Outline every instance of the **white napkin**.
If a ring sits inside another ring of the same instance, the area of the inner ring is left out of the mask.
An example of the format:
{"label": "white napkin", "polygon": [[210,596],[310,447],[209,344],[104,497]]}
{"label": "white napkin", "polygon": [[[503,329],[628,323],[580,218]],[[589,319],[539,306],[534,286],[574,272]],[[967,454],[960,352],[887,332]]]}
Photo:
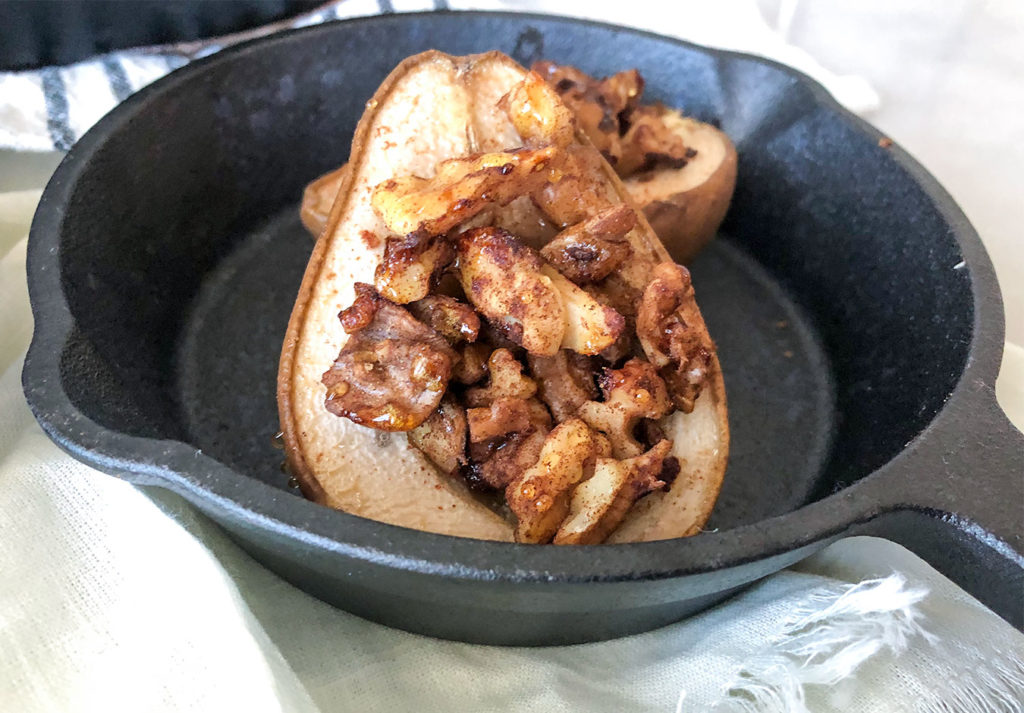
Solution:
{"label": "white napkin", "polygon": [[[32,327],[24,281],[24,230],[38,193],[0,195],[0,711],[581,711],[1021,711],[1024,698],[1024,638],[917,558],[895,545],[865,537],[838,543],[796,568],[780,573],[710,611],[655,632],[599,644],[543,649],[503,649],[432,640],[369,623],[310,598],[263,569],[179,498],[155,489],[138,490],[76,462],[52,445],[31,418],[20,391],[21,362]],[[648,18],[650,29],[723,46],[740,47],[799,64],[807,60],[770,32],[751,3],[734,0],[721,4],[570,3],[547,6],[629,24]],[[38,133],[39,102],[6,102],[9,75],[0,78],[0,133],[0,143],[14,135],[22,148],[49,148],[51,133]],[[1024,424],[1024,352],[1009,350],[999,385],[1001,403]],[[375,1],[346,0],[334,12],[366,15],[380,10]],[[874,100],[855,79],[851,105],[863,110]],[[98,104],[85,101],[95,115],[67,124],[75,137],[95,118]],[[382,3],[398,11],[433,3],[394,0]],[[834,75],[817,75],[839,96]],[[39,77],[22,74],[19,81],[33,83]]]}
{"label": "white napkin", "polygon": [[385,13],[448,9],[518,10],[572,15],[637,27],[725,49],[742,50],[790,64],[820,81],[850,110],[862,112],[877,108],[879,96],[863,78],[837,75],[823,68],[807,53],[787,43],[765,22],[754,0],[725,0],[697,5],[688,2],[581,0],[534,0],[523,2],[492,0],[340,0],[289,21],[212,40],[116,52],[67,66],[0,74],[0,148],[34,151],[66,150],[100,118],[128,95],[197,57],[207,56],[223,47],[289,27],[300,27],[332,20]]}

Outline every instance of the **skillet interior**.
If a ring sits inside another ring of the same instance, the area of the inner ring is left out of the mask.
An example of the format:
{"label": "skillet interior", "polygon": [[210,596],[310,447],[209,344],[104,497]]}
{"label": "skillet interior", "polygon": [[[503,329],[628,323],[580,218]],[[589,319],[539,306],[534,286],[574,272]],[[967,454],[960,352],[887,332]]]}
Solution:
{"label": "skillet interior", "polygon": [[[970,284],[955,240],[930,200],[878,146],[831,111],[822,110],[791,76],[748,59],[682,51],[658,39],[586,25],[558,32],[558,21],[536,21],[511,38],[503,19],[478,17],[452,25],[427,15],[404,42],[374,40],[388,23],[365,22],[359,33],[318,31],[313,42],[295,35],[209,69],[205,82],[155,96],[126,130],[113,135],[78,182],[66,218],[76,231],[62,247],[62,279],[80,330],[63,356],[71,397],[83,412],[114,431],[185,441],[246,475],[286,488],[272,440],[277,425],[273,389],[281,337],[311,245],[294,216],[304,182],[344,160],[363,102],[398,60],[429,45],[459,54],[492,47],[490,38],[525,62],[541,55],[577,65],[597,75],[636,65],[647,79],[648,95],[723,126],[736,143],[741,161],[736,195],[724,231],[730,236],[695,265],[697,293],[725,365],[734,451],[714,525],[728,526],[785,512],[855,481],[890,459],[927,424],[956,384],[968,351],[972,310]],[[372,57],[368,64],[344,62],[345,56]]]}
{"label": "skillet interior", "polygon": [[[970,276],[951,228],[930,196],[872,135],[818,98],[819,90],[784,70],[749,58],[705,51],[641,33],[565,20],[478,14],[378,18],[292,33],[188,67],[128,104],[133,118],[108,127],[84,164],[68,155],[76,176],[60,212],[60,283],[75,323],[60,357],[61,387],[79,413],[113,433],[184,443],[237,472],[235,513],[263,497],[244,486],[251,477],[287,490],[271,438],[277,426],[273,391],[280,340],[311,244],[299,227],[295,206],[306,181],[343,161],[364,101],[402,57],[432,47],[457,54],[498,48],[526,63],[546,56],[600,75],[635,65],[647,79],[649,96],[721,125],[737,144],[740,160],[737,192],[720,240],[694,266],[699,299],[724,361],[733,433],[733,457],[711,526],[724,529],[778,515],[843,489],[891,459],[929,423],[954,388],[967,360],[974,318]],[[152,448],[144,458],[122,453],[106,469],[143,471],[155,461]],[[489,567],[487,551],[480,549],[472,564]],[[667,610],[649,622],[670,620]],[[310,524],[322,516],[307,509]]]}

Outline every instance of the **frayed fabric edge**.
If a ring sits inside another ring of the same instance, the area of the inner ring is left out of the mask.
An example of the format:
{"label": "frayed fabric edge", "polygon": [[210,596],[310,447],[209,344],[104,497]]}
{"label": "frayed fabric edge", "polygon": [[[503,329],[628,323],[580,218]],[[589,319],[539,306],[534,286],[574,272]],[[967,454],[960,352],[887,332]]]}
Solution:
{"label": "frayed fabric edge", "polygon": [[[927,595],[927,589],[908,586],[903,575],[894,574],[887,577],[853,584],[827,586],[814,591],[784,624],[782,630],[765,649],[746,663],[710,710],[715,713],[810,713],[806,703],[806,686],[817,685],[832,686],[853,674],[862,663],[883,650],[897,655],[905,650],[911,641],[919,639],[933,645],[936,640],[922,625],[922,616],[917,606]],[[684,711],[685,696],[680,697],[679,711]]]}

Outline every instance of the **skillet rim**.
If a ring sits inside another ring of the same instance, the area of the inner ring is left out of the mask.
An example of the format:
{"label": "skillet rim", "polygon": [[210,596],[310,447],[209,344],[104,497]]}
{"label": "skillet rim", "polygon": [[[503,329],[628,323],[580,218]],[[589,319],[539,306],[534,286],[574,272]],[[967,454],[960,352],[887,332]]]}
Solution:
{"label": "skillet rim", "polygon": [[785,74],[808,90],[807,106],[836,115],[857,132],[876,140],[884,134],[840,105],[817,81],[786,65],[749,54],[712,48],[642,30],[577,18],[534,13],[470,11],[437,11],[368,16],[289,30],[242,43],[195,61],[142,89],[107,114],[69,151],[44,190],[29,234],[27,276],[35,327],[23,369],[23,387],[32,412],[48,436],[77,460],[137,484],[157,484],[181,495],[214,519],[225,518],[262,529],[277,538],[371,564],[457,579],[551,582],[605,582],[672,578],[745,564],[829,540],[891,508],[879,500],[874,483],[911,454],[943,418],[970,401],[970,384],[994,384],[1001,360],[1004,332],[1002,301],[992,265],[978,235],[954,200],[928,171],[894,142],[887,152],[933,203],[958,244],[970,278],[973,313],[971,338],[966,363],[951,393],[929,423],[893,458],[843,490],[784,514],[732,529],[680,540],[568,547],[540,547],[440,535],[375,521],[321,506],[244,475],[180,441],[132,436],[98,425],[75,407],[60,382],[60,357],[75,324],[61,284],[59,246],[65,210],[79,176],[108,136],[122,130],[148,102],[199,78],[210,67],[297,37],[357,29],[362,24],[414,22],[422,16],[454,18],[480,17],[589,26],[671,43],[682,50],[707,55],[716,61],[735,60],[763,66]]}

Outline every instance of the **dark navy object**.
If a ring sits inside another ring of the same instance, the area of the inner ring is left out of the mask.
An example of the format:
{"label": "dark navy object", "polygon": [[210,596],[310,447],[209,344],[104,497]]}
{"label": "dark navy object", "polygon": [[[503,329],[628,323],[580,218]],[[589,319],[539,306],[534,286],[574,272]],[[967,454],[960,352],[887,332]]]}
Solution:
{"label": "dark navy object", "polygon": [[[1002,305],[993,269],[974,230],[951,199],[911,157],[840,107],[814,81],[772,62],[591,22],[515,14],[441,13],[377,17],[301,29],[240,46],[187,66],[129,98],[72,148],[42,197],[29,242],[28,276],[36,329],[22,375],[29,402],[45,432],[77,459],[135,483],[160,485],[180,494],[217,522],[255,558],[303,590],[368,619],[434,636],[498,644],[557,644],[598,640],[643,631],[683,618],[843,537],[870,533],[906,544],[1018,627],[1024,623],[1024,440],[997,406],[993,389],[1004,341]],[[523,63],[546,57],[600,75],[635,66],[646,77],[649,97],[721,125],[737,144],[740,168],[736,194],[721,236],[692,266],[698,297],[720,350],[729,399],[734,448],[723,491],[707,531],[690,539],[614,546],[540,547],[445,537],[375,522],[304,501],[290,488],[272,439],[277,427],[275,378],[282,337],[312,243],[300,227],[296,208],[306,182],[344,161],[365,101],[400,60],[430,47],[461,54],[501,48]]]}
{"label": "dark navy object", "polygon": [[324,0],[232,0],[228,2],[211,2],[207,0],[175,0],[171,2],[128,2],[117,0],[0,0],[0,70],[21,70],[53,65],[65,65],[99,54],[127,48],[195,41],[239,32],[308,12],[323,4]]}

